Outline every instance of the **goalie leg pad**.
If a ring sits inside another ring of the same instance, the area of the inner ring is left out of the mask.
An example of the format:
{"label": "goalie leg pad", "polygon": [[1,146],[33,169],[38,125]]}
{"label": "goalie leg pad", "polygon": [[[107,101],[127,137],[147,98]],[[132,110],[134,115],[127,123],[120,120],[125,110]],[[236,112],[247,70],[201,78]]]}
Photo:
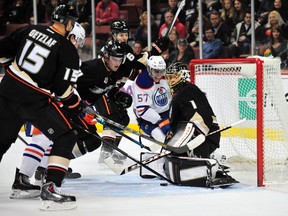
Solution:
{"label": "goalie leg pad", "polygon": [[173,182],[179,185],[185,186],[202,187],[209,187],[211,183],[211,180],[215,178],[217,170],[218,170],[217,161],[213,159],[197,158],[183,157],[179,157],[169,155],[169,156],[165,157],[165,161],[164,166],[166,176]]}

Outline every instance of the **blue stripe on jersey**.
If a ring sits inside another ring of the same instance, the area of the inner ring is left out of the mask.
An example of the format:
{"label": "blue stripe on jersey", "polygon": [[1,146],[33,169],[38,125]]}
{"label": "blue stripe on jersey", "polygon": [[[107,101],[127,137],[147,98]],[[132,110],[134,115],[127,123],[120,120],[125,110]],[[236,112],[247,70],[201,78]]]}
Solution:
{"label": "blue stripe on jersey", "polygon": [[35,156],[30,154],[25,153],[22,155],[30,158],[34,158],[33,159],[39,162],[41,162],[41,159],[43,158],[39,158]]}
{"label": "blue stripe on jersey", "polygon": [[28,147],[32,147],[36,148],[40,150],[44,153],[45,151],[45,149],[44,149],[40,146],[36,144],[32,143],[30,143]]}

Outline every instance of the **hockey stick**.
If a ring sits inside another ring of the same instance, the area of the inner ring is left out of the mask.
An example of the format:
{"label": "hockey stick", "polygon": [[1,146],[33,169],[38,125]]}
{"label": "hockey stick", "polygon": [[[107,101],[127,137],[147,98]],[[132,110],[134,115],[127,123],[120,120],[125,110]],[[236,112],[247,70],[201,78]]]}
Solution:
{"label": "hockey stick", "polygon": [[19,139],[27,146],[30,144],[22,137],[18,134],[17,137]]}
{"label": "hockey stick", "polygon": [[125,130],[139,136],[140,137],[142,137],[159,145],[164,148],[164,149],[169,150],[178,154],[184,153],[185,152],[190,151],[190,146],[186,144],[187,145],[180,146],[178,147],[170,146],[164,143],[158,141],[154,139],[147,135],[143,134],[140,133],[134,130],[124,126],[107,118],[102,116],[95,111],[89,107],[86,107],[86,112],[92,115],[96,116],[97,120],[104,122],[105,122],[105,124],[113,126],[118,128],[122,130]]}
{"label": "hockey stick", "polygon": [[[137,169],[140,168],[139,164],[134,164],[126,167],[122,166],[121,170],[120,168],[120,165],[114,168],[110,160],[108,165],[116,174],[122,175]],[[168,155],[172,152],[168,151],[164,151],[159,154],[153,156],[142,161],[143,164],[148,164],[159,159]],[[222,132],[231,128],[247,120],[245,117],[244,119],[243,119],[228,126],[218,130],[212,132],[206,135],[205,137],[211,136],[211,135]],[[189,140],[190,146],[194,146],[194,149],[203,143],[203,137],[198,135],[197,137],[190,141]],[[200,140],[195,140],[195,139],[199,139]]]}
{"label": "hockey stick", "polygon": [[177,19],[180,12],[184,7],[185,5],[185,0],[182,0],[179,6],[177,11],[176,12],[174,16],[174,18],[168,30],[165,35],[165,37],[169,37],[168,36],[174,25],[176,21],[176,19]]}
{"label": "hockey stick", "polygon": [[[152,144],[151,146],[147,146],[143,144],[143,143],[132,138],[121,131],[115,128],[110,126],[110,129],[114,131],[124,137],[140,146],[142,148],[144,148],[149,151],[154,152],[155,152],[160,149],[160,146],[157,144]],[[100,120],[102,119],[96,118],[98,122],[104,126],[105,125],[105,121]]]}
{"label": "hockey stick", "polygon": [[[172,184],[177,185],[179,184],[173,182],[169,179],[156,171],[143,163],[130,155],[124,151],[117,147],[111,144],[105,140],[103,139],[98,135],[94,133],[93,133],[74,122],[70,120],[71,123],[75,126],[89,134],[96,137],[101,140],[104,144],[115,150],[119,152],[125,156],[141,166],[142,166],[154,174]],[[108,159],[104,159],[104,161],[108,160],[108,163],[110,159],[112,159],[114,164],[114,160],[111,158],[106,158]]]}

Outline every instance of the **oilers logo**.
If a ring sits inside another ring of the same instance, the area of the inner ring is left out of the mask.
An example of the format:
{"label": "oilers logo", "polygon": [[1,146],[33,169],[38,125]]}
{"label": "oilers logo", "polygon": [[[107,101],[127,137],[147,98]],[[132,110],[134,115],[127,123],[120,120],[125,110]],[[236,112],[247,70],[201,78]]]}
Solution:
{"label": "oilers logo", "polygon": [[154,98],[153,98],[155,102],[158,106],[163,106],[167,105],[168,102],[167,91],[164,87],[160,87],[160,89],[159,87],[154,95]]}

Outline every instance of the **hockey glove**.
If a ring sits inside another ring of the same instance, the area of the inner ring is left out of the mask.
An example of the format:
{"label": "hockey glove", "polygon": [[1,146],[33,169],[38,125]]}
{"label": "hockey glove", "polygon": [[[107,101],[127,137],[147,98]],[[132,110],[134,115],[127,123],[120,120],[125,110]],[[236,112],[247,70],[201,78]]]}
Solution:
{"label": "hockey glove", "polygon": [[60,107],[67,111],[69,114],[78,115],[83,109],[83,104],[81,102],[81,98],[72,92],[69,96],[63,99],[59,99],[58,97],[57,103]]}
{"label": "hockey glove", "polygon": [[159,128],[160,128],[165,135],[170,131],[170,123],[169,119],[165,119],[165,120],[160,119],[157,123]]}
{"label": "hockey glove", "polygon": [[160,55],[169,48],[169,38],[167,37],[162,37],[157,40],[156,41],[156,42],[152,44],[151,55]]}
{"label": "hockey glove", "polygon": [[88,113],[85,108],[89,107],[90,108],[95,111],[96,111],[96,108],[92,105],[90,104],[86,101],[82,101],[83,106],[85,107],[82,111],[80,115],[80,116],[87,124],[91,125],[95,125],[97,122],[96,117],[95,119],[95,115]]}
{"label": "hockey glove", "polygon": [[116,87],[112,89],[108,92],[108,97],[113,99],[114,100],[116,104],[121,105],[124,109],[125,107],[125,109],[130,107],[132,103],[132,97],[128,94],[120,90],[118,90],[120,89]]}

